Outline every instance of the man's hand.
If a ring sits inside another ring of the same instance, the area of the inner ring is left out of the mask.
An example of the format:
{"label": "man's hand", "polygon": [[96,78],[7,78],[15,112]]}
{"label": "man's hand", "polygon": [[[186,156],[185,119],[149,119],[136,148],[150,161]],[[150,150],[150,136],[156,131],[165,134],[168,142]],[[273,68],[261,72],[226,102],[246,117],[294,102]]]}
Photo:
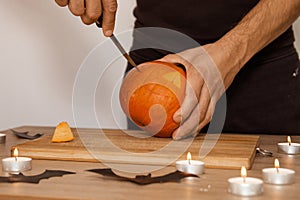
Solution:
{"label": "man's hand", "polygon": [[251,57],[275,39],[292,25],[293,22],[299,17],[300,11],[300,0],[263,0],[258,3],[236,26],[224,35],[221,39],[214,43],[206,45],[201,49],[202,47],[187,50],[178,54],[170,54],[161,59],[164,61],[183,64],[186,68],[187,76],[187,85],[185,98],[180,110],[173,115],[174,120],[181,123],[180,127],[173,132],[173,139],[179,139],[191,135],[195,135],[200,130],[209,122],[213,114],[216,102],[232,82],[234,78],[241,68],[249,61]]}
{"label": "man's hand", "polygon": [[206,125],[210,122],[214,112],[216,103],[232,82],[239,69],[228,63],[230,55],[226,53],[221,45],[215,43],[192,49],[176,54],[169,54],[160,60],[173,63],[179,63],[185,66],[187,79],[186,90],[186,95],[180,109],[173,116],[174,121],[181,123],[180,127],[174,131],[172,135],[174,139],[179,139],[194,135],[195,135]]}
{"label": "man's hand", "polygon": [[80,16],[83,23],[87,25],[93,24],[102,14],[103,16],[103,21],[102,26],[103,34],[108,37],[112,35],[114,29],[115,23],[115,19],[117,8],[117,1],[115,0],[55,0],[58,5],[63,7],[67,5],[72,14],[76,16]]}

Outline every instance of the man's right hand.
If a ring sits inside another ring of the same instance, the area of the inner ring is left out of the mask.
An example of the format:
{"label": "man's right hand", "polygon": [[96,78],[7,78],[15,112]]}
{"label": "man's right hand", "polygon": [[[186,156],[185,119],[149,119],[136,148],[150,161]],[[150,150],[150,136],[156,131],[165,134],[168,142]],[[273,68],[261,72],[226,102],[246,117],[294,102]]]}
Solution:
{"label": "man's right hand", "polygon": [[76,16],[80,16],[83,23],[87,25],[89,25],[95,23],[100,16],[103,15],[103,21],[102,26],[103,34],[108,37],[112,35],[114,29],[115,23],[115,19],[117,8],[117,1],[115,0],[55,0],[58,5],[63,7],[67,5],[72,14]]}

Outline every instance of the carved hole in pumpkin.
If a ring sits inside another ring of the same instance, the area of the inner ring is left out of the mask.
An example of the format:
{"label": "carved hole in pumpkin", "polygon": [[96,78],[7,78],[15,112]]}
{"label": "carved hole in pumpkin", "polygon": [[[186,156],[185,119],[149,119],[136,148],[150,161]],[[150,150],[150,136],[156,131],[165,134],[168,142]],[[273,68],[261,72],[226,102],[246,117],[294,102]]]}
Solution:
{"label": "carved hole in pumpkin", "polygon": [[175,63],[173,64],[180,68],[186,73],[186,69],[185,66],[179,63]]}

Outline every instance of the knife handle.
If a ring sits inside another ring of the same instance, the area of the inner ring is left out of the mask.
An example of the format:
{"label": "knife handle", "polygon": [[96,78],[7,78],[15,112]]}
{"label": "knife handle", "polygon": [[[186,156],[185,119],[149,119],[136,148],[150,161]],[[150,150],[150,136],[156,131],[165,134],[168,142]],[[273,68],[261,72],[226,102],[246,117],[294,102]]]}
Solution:
{"label": "knife handle", "polygon": [[95,21],[97,27],[100,28],[102,28],[103,18],[103,14],[97,19],[96,23]]}

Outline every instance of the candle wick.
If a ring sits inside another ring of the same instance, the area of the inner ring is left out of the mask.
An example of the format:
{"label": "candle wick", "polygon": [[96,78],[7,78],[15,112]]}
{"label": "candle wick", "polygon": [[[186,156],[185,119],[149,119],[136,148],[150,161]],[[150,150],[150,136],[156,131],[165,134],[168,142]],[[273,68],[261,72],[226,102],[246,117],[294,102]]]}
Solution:
{"label": "candle wick", "polygon": [[191,165],[191,159],[188,159],[188,164]]}
{"label": "candle wick", "polygon": [[276,169],[277,173],[279,173],[279,168],[277,166]]}
{"label": "candle wick", "polygon": [[17,157],[15,157],[15,161],[17,161]]}
{"label": "candle wick", "polygon": [[291,142],[288,142],[288,145],[291,146]]}
{"label": "candle wick", "polygon": [[246,177],[243,177],[243,183],[247,182],[246,181]]}

